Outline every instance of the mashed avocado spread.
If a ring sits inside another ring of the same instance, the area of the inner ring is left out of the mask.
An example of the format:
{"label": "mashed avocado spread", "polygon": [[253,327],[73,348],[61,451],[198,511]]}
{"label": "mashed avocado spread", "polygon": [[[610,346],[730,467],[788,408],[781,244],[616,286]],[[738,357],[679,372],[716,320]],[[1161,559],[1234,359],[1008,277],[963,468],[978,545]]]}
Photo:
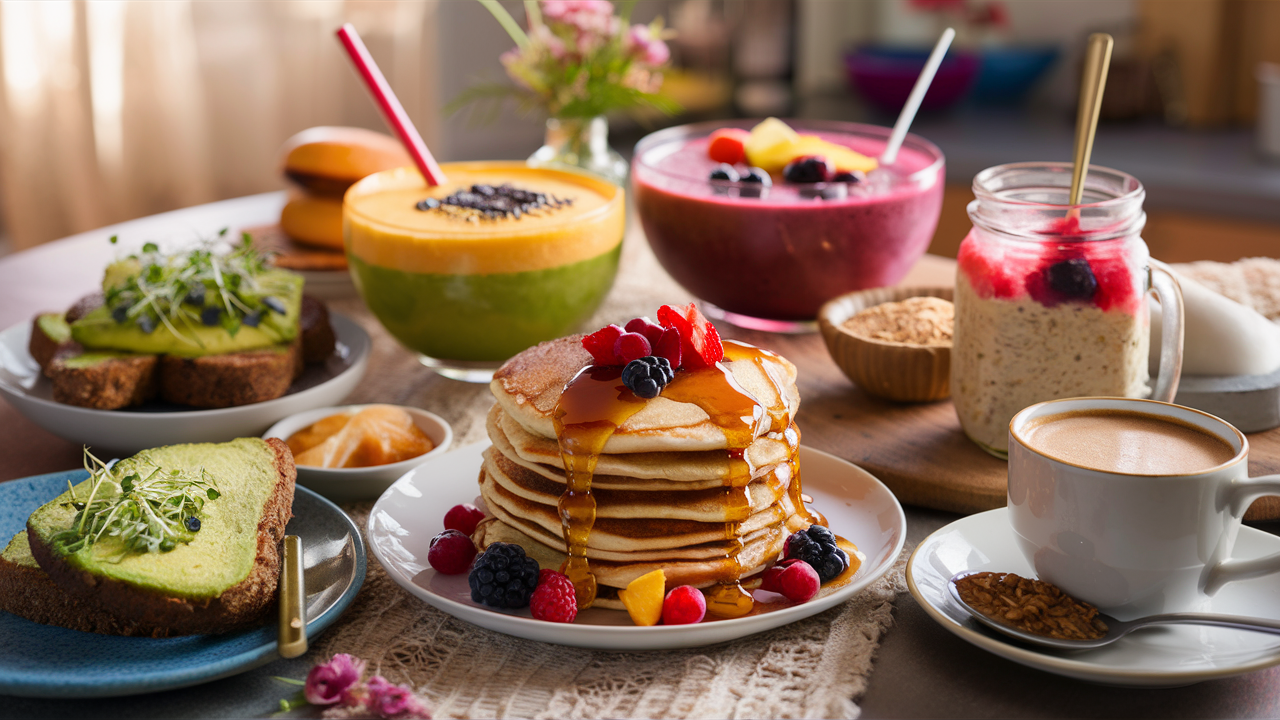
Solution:
{"label": "mashed avocado spread", "polygon": [[[68,548],[77,546],[64,534],[74,526],[78,510],[74,503],[86,500],[92,480],[85,481],[36,510],[28,519],[28,530],[35,533],[73,567],[172,597],[199,599],[216,597],[248,576],[257,558],[257,524],[278,480],[274,452],[261,438],[242,438],[227,443],[174,445],[148,450],[117,464],[111,472],[117,478],[149,472],[154,468],[197,476],[203,471],[217,484],[217,497],[204,503],[199,514],[199,529],[167,551],[129,551],[117,537],[107,536],[68,553]],[[120,494],[119,483],[103,482],[100,491]]]}

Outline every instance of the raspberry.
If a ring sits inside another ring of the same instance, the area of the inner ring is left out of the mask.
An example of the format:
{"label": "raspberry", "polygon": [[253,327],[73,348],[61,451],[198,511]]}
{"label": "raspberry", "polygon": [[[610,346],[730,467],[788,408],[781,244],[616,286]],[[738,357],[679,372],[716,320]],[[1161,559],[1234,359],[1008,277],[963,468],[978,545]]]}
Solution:
{"label": "raspberry", "polygon": [[761,589],[780,594],[795,602],[806,602],[817,594],[821,583],[819,575],[808,563],[798,559],[787,559],[766,570],[762,577]]}
{"label": "raspberry", "polygon": [[539,576],[539,583],[530,598],[531,615],[536,619],[553,622],[570,623],[574,621],[578,611],[574,587],[567,576],[554,570],[542,569]]}
{"label": "raspberry", "polygon": [[499,542],[494,542],[475,561],[468,579],[472,601],[496,608],[522,608],[529,604],[530,597],[539,582],[539,567],[537,561],[526,556],[524,549],[517,545]]}
{"label": "raspberry", "polygon": [[812,525],[806,530],[794,533],[786,540],[786,559],[802,559],[816,570],[822,583],[828,582],[849,568],[849,559],[847,553],[837,547],[835,536],[825,527],[818,525]]}
{"label": "raspberry", "polygon": [[712,366],[723,359],[723,347],[716,328],[700,313],[695,303],[690,303],[687,307],[664,305],[658,310],[658,320],[666,328],[675,328],[679,331],[681,338],[682,365],[689,369],[699,369]]}
{"label": "raspberry", "polygon": [[744,129],[736,128],[722,128],[711,132],[708,148],[708,157],[717,162],[732,164],[743,162],[745,158],[745,145],[750,137],[750,133]]}
{"label": "raspberry", "polygon": [[453,529],[449,529],[433,537],[429,545],[428,562],[438,572],[449,575],[454,575],[466,572],[476,554],[476,547],[469,536]]}
{"label": "raspberry", "polygon": [[654,345],[653,350],[654,355],[665,358],[673,369],[677,369],[681,366],[682,354],[682,339],[679,330],[674,327],[664,329],[660,338]]}
{"label": "raspberry", "polygon": [[484,517],[484,513],[472,504],[459,504],[450,509],[444,516],[444,527],[448,530],[455,530],[467,536],[473,534],[478,524]]}
{"label": "raspberry", "polygon": [[641,333],[649,341],[651,346],[655,346],[661,338],[664,332],[664,328],[660,325],[654,323],[647,318],[636,318],[626,323],[625,328],[626,332]]}
{"label": "raspberry", "polygon": [[594,364],[606,366],[625,364],[615,355],[615,345],[617,340],[625,331],[617,325],[611,324],[583,338],[582,345],[592,355]]}
{"label": "raspberry", "polygon": [[692,586],[685,585],[674,588],[668,593],[663,603],[662,616],[664,625],[694,624],[701,621],[705,615],[706,609],[706,602],[702,592]]}
{"label": "raspberry", "polygon": [[643,334],[632,332],[626,332],[618,337],[615,342],[614,353],[620,362],[624,364],[649,355],[651,351],[651,347],[647,338]]}

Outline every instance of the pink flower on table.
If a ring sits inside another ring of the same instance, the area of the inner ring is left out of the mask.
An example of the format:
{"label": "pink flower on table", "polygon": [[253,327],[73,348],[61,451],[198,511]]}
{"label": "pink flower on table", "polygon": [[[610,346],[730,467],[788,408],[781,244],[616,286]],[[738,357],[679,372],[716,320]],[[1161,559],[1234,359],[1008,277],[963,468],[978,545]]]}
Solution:
{"label": "pink flower on table", "polygon": [[394,685],[380,676],[372,676],[366,685],[367,691],[366,706],[375,717],[399,720],[411,718],[430,720],[431,716],[428,709],[422,704],[408,687],[401,685]]}
{"label": "pink flower on table", "polygon": [[344,700],[348,693],[359,681],[365,669],[365,661],[347,654],[334,654],[328,663],[315,666],[308,674],[304,688],[304,696],[309,703],[317,705],[332,705]]}
{"label": "pink flower on table", "polygon": [[627,34],[626,45],[628,51],[647,64],[655,66],[664,64],[670,57],[670,50],[664,41],[654,35],[650,26],[638,24],[632,26]]}

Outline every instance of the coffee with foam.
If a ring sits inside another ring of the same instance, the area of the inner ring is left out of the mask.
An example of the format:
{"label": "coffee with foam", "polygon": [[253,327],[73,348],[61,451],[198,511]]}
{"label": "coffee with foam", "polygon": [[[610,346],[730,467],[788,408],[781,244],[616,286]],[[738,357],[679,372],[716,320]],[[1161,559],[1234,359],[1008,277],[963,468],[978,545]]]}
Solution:
{"label": "coffee with foam", "polygon": [[1028,446],[1056,460],[1099,471],[1131,475],[1170,476],[1200,473],[1224,464],[1236,455],[1235,449],[1220,437],[1190,424],[1166,417],[1118,410],[1097,409],[1067,412],[1035,419],[1022,433],[1024,441]]}

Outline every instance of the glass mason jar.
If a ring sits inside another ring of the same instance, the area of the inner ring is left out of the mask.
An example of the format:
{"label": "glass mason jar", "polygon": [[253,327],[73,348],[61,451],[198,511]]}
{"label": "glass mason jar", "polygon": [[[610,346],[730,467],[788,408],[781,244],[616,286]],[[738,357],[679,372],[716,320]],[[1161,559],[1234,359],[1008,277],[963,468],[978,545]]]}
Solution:
{"label": "glass mason jar", "polygon": [[[1152,258],[1140,234],[1145,223],[1142,183],[1126,173],[1090,166],[1081,205],[1067,206],[1072,172],[1071,163],[1018,163],[992,167],[978,174],[972,183],[976,198],[967,208],[974,227],[960,246],[957,269],[951,387],[959,421],[967,436],[993,455],[1007,457],[1009,421],[1023,408],[1045,400],[1083,396],[1147,397],[1172,403],[1181,366],[1182,332],[1182,298],[1172,274]],[[1154,393],[1148,387],[1150,321],[1146,293],[1154,288],[1163,308],[1160,370]]]}

